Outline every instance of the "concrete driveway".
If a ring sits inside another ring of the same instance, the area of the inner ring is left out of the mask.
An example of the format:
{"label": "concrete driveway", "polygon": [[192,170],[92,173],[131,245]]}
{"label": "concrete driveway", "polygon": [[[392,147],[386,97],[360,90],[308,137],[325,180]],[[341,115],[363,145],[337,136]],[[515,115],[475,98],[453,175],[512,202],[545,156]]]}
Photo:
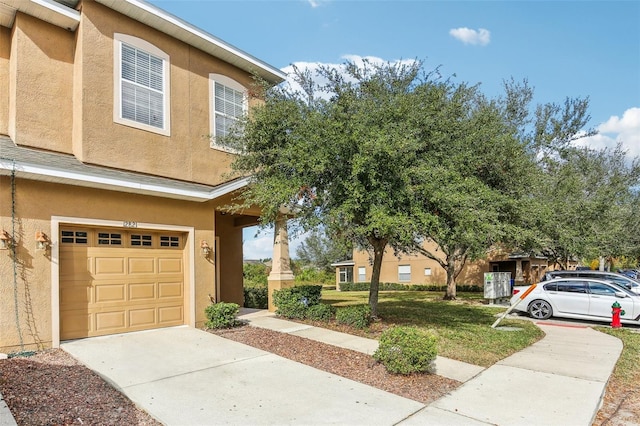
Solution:
{"label": "concrete driveway", "polygon": [[292,424],[393,425],[424,408],[423,404],[353,381],[306,366],[288,359],[193,328],[184,326],[64,342],[61,347],[90,368],[97,372],[138,405],[158,420],[167,425],[249,424],[254,425]]}

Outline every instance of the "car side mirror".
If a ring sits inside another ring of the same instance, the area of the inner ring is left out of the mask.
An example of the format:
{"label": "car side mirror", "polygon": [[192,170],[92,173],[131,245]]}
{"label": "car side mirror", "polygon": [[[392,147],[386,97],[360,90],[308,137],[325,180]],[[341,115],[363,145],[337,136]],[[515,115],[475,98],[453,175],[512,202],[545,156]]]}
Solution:
{"label": "car side mirror", "polygon": [[615,292],[615,296],[618,298],[625,298],[629,297],[626,293],[620,292]]}

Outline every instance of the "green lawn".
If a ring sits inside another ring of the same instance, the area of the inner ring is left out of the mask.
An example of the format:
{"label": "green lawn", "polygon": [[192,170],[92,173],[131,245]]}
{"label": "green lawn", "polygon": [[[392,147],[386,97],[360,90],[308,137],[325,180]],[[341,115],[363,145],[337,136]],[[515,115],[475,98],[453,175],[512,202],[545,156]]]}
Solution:
{"label": "green lawn", "polygon": [[623,350],[614,370],[611,380],[623,389],[632,390],[637,391],[640,387],[640,331],[636,328],[624,328],[595,327],[596,330],[612,335],[622,340],[623,344]]}
{"label": "green lawn", "polygon": [[[375,323],[361,334],[376,338],[384,328],[396,325],[408,325],[428,330],[438,337],[438,355],[486,367],[530,345],[543,337],[543,332],[530,321],[507,319],[501,322],[500,326],[514,326],[522,329],[518,331],[505,331],[490,328],[496,319],[495,315],[504,312],[505,308],[486,305],[480,293],[459,293],[457,301],[443,301],[441,292],[396,291],[379,292],[378,314],[380,321]],[[366,304],[368,300],[368,292],[341,292],[333,290],[322,290],[322,300],[337,307],[355,304]]]}

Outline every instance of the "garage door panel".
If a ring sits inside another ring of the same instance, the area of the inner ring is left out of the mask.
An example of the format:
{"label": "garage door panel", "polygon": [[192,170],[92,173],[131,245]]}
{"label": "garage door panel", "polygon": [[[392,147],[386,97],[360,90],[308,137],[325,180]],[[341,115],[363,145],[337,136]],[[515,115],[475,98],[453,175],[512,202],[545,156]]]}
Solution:
{"label": "garage door panel", "polygon": [[183,274],[183,265],[182,258],[158,258],[158,274]]}
{"label": "garage door panel", "polygon": [[129,274],[155,274],[155,260],[153,257],[145,258],[133,257],[129,257],[128,261],[129,267]]}
{"label": "garage door panel", "polygon": [[72,283],[61,288],[60,293],[60,302],[61,306],[70,306],[79,305],[83,306],[92,302],[92,292],[93,290],[90,284],[85,282],[79,282],[75,283]]}
{"label": "garage door panel", "polygon": [[60,245],[60,320],[61,324],[60,339],[67,339],[128,332],[184,324],[184,301],[185,295],[184,248],[127,246],[131,240],[126,232],[122,232],[122,238],[118,244],[92,246],[92,241],[99,241],[99,237],[91,239],[91,232],[107,232],[103,229],[89,231],[88,244],[81,247],[77,244]]}
{"label": "garage door panel", "polygon": [[182,280],[178,282],[159,282],[158,285],[158,299],[177,298],[175,297],[181,298],[183,295],[183,285]]}
{"label": "garage door panel", "polygon": [[182,305],[178,305],[174,306],[158,307],[158,324],[165,326],[182,324],[184,320],[183,311]]}
{"label": "garage door panel", "polygon": [[69,253],[61,252],[59,262],[60,267],[59,268],[61,278],[65,277],[76,278],[83,277],[87,278],[91,277],[92,271],[91,266],[92,262],[90,258],[87,258],[87,251],[84,250],[80,253]]}
{"label": "garage door panel", "polygon": [[129,301],[146,300],[152,300],[156,299],[156,284],[153,282],[149,283],[130,283],[128,287],[129,289]]}
{"label": "garage door panel", "polygon": [[143,309],[135,309],[129,311],[129,323],[130,327],[152,326],[157,324],[156,315],[156,308],[154,307]]}
{"label": "garage door panel", "polygon": [[95,284],[95,303],[120,302],[126,301],[126,284]]}
{"label": "garage door panel", "polygon": [[94,327],[92,320],[92,315],[91,315],[85,311],[71,311],[65,312],[65,315],[61,315],[60,333],[69,339],[82,337],[86,337]]}
{"label": "garage door panel", "polygon": [[95,315],[95,329],[97,332],[110,331],[117,332],[117,330],[124,330],[126,325],[126,311],[113,311],[111,312],[97,312]]}
{"label": "garage door panel", "polygon": [[126,271],[125,268],[125,259],[122,257],[97,257],[94,259],[95,269],[95,276],[99,277],[102,275],[112,275],[117,274],[124,275]]}

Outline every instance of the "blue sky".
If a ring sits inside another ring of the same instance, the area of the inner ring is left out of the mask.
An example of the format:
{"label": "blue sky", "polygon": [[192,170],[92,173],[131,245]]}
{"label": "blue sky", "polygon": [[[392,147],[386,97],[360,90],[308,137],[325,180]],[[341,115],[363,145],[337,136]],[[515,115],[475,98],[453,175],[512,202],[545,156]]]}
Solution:
{"label": "blue sky", "polygon": [[[207,0],[151,0],[150,2],[273,66],[286,71],[291,64],[312,67],[322,64],[342,64],[346,58],[372,57],[387,61],[422,59],[429,70],[439,66],[442,75],[454,76],[454,82],[481,83],[481,90],[490,97],[500,94],[503,80],[513,77],[517,80],[527,79],[535,90],[535,103],[563,102],[566,97],[589,97],[591,120],[588,126],[600,130],[600,135],[581,142],[598,148],[613,147],[619,140],[632,156],[640,156],[640,1],[403,1],[281,0],[229,1]],[[272,234],[264,233],[254,239],[255,229],[245,231],[244,258],[271,258]],[[295,255],[295,241],[291,248]]]}

